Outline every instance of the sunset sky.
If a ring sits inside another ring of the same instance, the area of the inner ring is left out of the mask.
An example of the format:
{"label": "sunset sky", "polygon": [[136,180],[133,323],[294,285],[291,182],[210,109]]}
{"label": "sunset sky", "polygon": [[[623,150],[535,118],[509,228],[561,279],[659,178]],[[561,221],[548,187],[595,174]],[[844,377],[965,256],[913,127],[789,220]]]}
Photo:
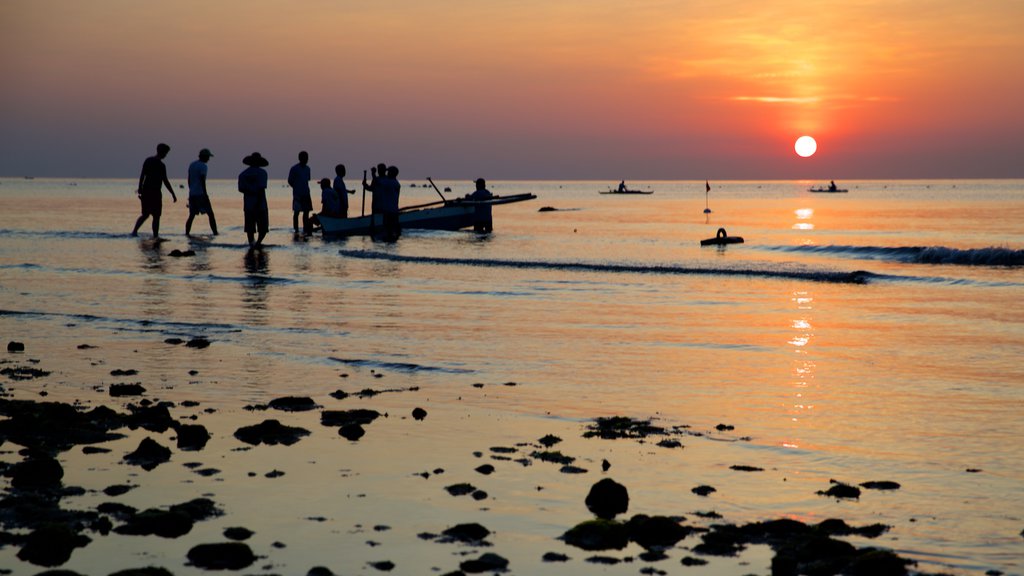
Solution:
{"label": "sunset sky", "polygon": [[[173,147],[167,161],[173,179],[204,146],[212,149],[211,178],[232,178],[242,169],[241,157],[258,150],[271,160],[270,177],[283,179],[299,150],[309,150],[314,176],[328,175],[339,161],[354,175],[380,161],[398,165],[406,178],[684,179],[1024,177],[1024,3],[1020,0],[857,0],[808,2],[799,0],[373,0],[0,0],[0,176],[133,177],[159,141]],[[796,156],[792,143],[804,133],[818,139],[818,152],[808,159]]]}

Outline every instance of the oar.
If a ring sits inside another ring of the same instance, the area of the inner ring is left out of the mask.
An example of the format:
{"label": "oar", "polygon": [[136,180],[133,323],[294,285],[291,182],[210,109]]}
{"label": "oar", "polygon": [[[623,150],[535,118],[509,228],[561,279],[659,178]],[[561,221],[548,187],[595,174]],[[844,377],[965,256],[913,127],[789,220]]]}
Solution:
{"label": "oar", "polygon": [[362,203],[361,212],[361,216],[365,216],[365,205],[366,187],[365,185],[367,172],[368,171],[364,170],[363,179]]}
{"label": "oar", "polygon": [[427,179],[435,190],[439,195],[444,202],[447,203],[448,201],[443,195],[434,182],[433,182],[431,177],[428,177]]}

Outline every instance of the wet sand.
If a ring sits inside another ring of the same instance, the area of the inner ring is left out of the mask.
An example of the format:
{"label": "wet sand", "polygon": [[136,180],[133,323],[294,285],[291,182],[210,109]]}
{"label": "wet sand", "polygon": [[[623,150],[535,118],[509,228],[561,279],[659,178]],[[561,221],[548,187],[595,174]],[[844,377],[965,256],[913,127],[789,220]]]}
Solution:
{"label": "wet sand", "polygon": [[[531,419],[501,412],[502,399],[529,393],[535,383],[478,382],[453,396],[421,387],[403,373],[337,367],[332,374],[296,375],[308,379],[308,396],[268,396],[260,402],[200,400],[205,376],[187,366],[188,353],[216,354],[216,342],[183,339],[151,343],[129,350],[104,342],[83,343],[60,354],[53,345],[29,340],[0,357],[3,390],[0,458],[4,471],[0,563],[14,574],[31,574],[52,566],[83,574],[112,574],[125,569],[157,568],[151,574],[198,574],[214,568],[288,574],[445,574],[506,572],[524,574],[795,574],[813,570],[819,573],[901,574],[911,562],[887,551],[895,542],[891,526],[794,515],[770,506],[772,490],[805,490],[809,499],[834,499],[837,511],[865,499],[898,498],[900,485],[869,476],[837,482],[826,477],[788,479],[783,462],[751,461],[741,422],[700,429],[648,415],[595,414],[593,419],[569,420],[552,413]],[[150,378],[131,364],[157,349],[183,376],[180,383]]]}

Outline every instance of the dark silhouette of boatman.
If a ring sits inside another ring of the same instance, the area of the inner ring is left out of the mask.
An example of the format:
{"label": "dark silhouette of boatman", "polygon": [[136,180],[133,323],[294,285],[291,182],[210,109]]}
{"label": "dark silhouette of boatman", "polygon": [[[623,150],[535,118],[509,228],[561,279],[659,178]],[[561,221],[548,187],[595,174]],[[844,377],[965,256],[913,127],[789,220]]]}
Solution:
{"label": "dark silhouette of boatman", "polygon": [[378,194],[377,191],[381,189],[381,184],[386,177],[386,173],[387,167],[385,163],[380,163],[375,167],[370,167],[371,179],[368,184],[364,173],[364,177],[362,182],[363,190],[371,192],[371,206],[370,235],[373,236],[375,229],[375,215],[381,213],[381,200],[383,193]]}
{"label": "dark silhouette of boatman", "polygon": [[374,192],[374,200],[379,199],[379,208],[382,214],[383,228],[383,240],[390,242],[394,242],[401,236],[401,231],[399,217],[399,201],[401,184],[398,179],[399,169],[395,166],[391,166],[386,169],[386,174],[382,179],[378,173],[377,188]]}
{"label": "dark silhouette of boatman", "polygon": [[355,190],[348,190],[344,182],[344,179],[347,173],[345,165],[341,164],[337,164],[335,168],[336,176],[333,182],[333,191],[338,195],[340,210],[340,218],[348,218],[349,199],[346,197],[350,194],[355,194]]}
{"label": "dark silhouette of boatman", "polygon": [[303,234],[311,234],[312,226],[308,217],[313,208],[309,183],[311,179],[311,170],[308,164],[308,155],[307,151],[301,151],[298,155],[299,162],[291,167],[288,176],[287,183],[292,188],[293,204],[293,229],[295,234],[299,234],[298,220],[299,214],[302,213]]}
{"label": "dark silhouette of boatman", "polygon": [[[248,167],[239,174],[238,181],[238,189],[244,196],[244,228],[248,238],[250,250],[260,248],[269,228],[269,218],[266,191],[268,180],[267,172],[263,168],[270,164],[259,152],[255,152],[243,159],[243,163]],[[253,238],[258,231],[258,238]]]}
{"label": "dark silhouette of boatman", "polygon": [[141,214],[136,222],[131,235],[136,237],[139,229],[148,217],[152,217],[152,223],[153,239],[159,240],[159,228],[162,209],[162,187],[166,185],[175,203],[177,198],[167,176],[166,167],[163,160],[171,149],[165,142],[157,145],[157,154],[147,158],[144,162],[140,176],[138,188],[136,192],[141,202]]}
{"label": "dark silhouette of boatman", "polygon": [[[488,233],[492,231],[492,210],[490,204],[480,204],[475,207],[474,217],[473,222],[475,233]],[[486,189],[486,182],[482,177],[475,180],[476,190],[466,197],[471,200],[487,200],[493,198],[492,193]]]}
{"label": "dark silhouette of boatman", "polygon": [[210,225],[213,235],[218,235],[215,217],[210,201],[206,184],[208,169],[207,163],[213,155],[208,148],[203,148],[198,155],[198,160],[193,161],[188,168],[188,176],[189,198],[188,202],[189,214],[185,227],[185,233],[189,236],[195,216],[199,214],[208,214]]}

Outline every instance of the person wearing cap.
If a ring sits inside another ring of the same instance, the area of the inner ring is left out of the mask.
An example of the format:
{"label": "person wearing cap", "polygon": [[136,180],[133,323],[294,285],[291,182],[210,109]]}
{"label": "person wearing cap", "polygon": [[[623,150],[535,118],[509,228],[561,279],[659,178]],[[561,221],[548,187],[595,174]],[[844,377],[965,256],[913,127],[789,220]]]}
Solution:
{"label": "person wearing cap", "polygon": [[311,233],[311,224],[309,220],[309,214],[313,209],[309,184],[311,177],[311,170],[308,164],[308,155],[307,151],[301,151],[298,155],[299,162],[291,167],[287,180],[288,185],[292,188],[293,202],[293,227],[295,235],[299,233],[298,220],[299,214],[302,213],[303,233],[307,234]]}
{"label": "person wearing cap", "polygon": [[[488,233],[492,231],[492,212],[490,204],[480,204],[476,206],[474,214],[474,231],[478,233]],[[483,178],[479,178],[474,181],[476,189],[473,193],[467,195],[467,199],[476,201],[487,200],[493,198],[492,193],[486,189],[486,182]]]}
{"label": "person wearing cap", "polygon": [[[266,191],[268,184],[268,175],[264,168],[270,164],[259,152],[255,152],[243,158],[243,163],[248,167],[239,174],[238,181],[238,189],[244,196],[244,228],[248,238],[250,249],[260,248],[269,228],[269,218]],[[253,238],[258,231],[258,238]]]}
{"label": "person wearing cap", "polygon": [[346,217],[341,212],[341,207],[339,199],[330,179],[324,178],[319,181],[321,189],[322,209],[320,215],[338,218]]}
{"label": "person wearing cap", "polygon": [[213,235],[218,235],[215,217],[209,198],[206,184],[208,169],[207,163],[213,155],[208,148],[203,148],[198,155],[198,160],[193,161],[188,168],[189,202],[188,200],[189,215],[185,225],[185,234],[189,236],[195,216],[199,214],[207,214]]}
{"label": "person wearing cap", "polygon": [[162,162],[171,148],[163,142],[157,145],[157,154],[147,158],[144,162],[140,176],[138,188],[136,192],[141,202],[141,214],[136,222],[131,235],[136,237],[140,227],[148,217],[152,217],[152,223],[153,239],[159,240],[159,228],[162,209],[162,187],[166,185],[175,203],[177,199],[173,189],[167,177],[166,165]]}

